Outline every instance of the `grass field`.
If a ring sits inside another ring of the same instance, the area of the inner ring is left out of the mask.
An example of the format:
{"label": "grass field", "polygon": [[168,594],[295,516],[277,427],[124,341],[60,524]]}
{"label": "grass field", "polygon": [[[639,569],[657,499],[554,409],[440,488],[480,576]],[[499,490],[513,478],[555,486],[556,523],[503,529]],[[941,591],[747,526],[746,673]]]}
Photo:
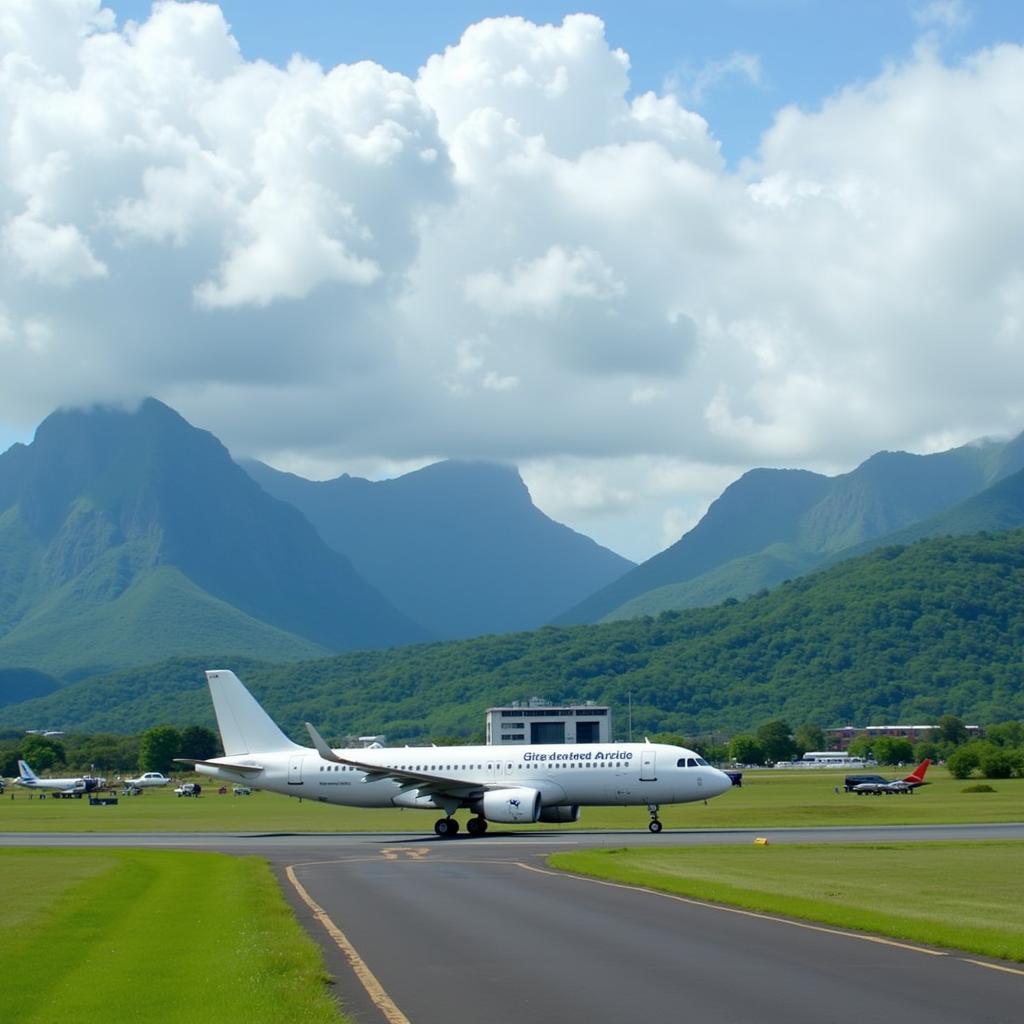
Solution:
{"label": "grass field", "polygon": [[995,841],[979,843],[956,842],[835,845],[724,846],[607,850],[552,854],[548,861],[557,868],[700,899],[831,924],[842,928],[873,932],[930,945],[959,949],[1009,960],[1024,961],[1024,876],[1019,869],[1024,857],[1024,843]]}
{"label": "grass field", "polygon": [[[0,926],[18,952],[19,970],[5,972],[0,1019],[22,1022],[72,1020],[86,1024],[128,1017],[153,1022],[201,1019],[293,1022],[342,1020],[326,986],[317,949],[292,916],[264,862],[209,854],[119,850],[98,851],[0,850],[5,896],[0,906]],[[1024,961],[1024,890],[1019,869],[1024,843],[978,843],[668,848],[555,855],[554,865],[692,896]],[[932,768],[933,784],[910,796],[858,797],[841,792],[843,772],[747,771],[742,786],[707,804],[662,807],[661,817],[667,829],[760,828],[787,826],[1021,821],[1024,816],[1024,780],[995,781],[992,793],[967,793],[968,785]],[[0,796],[0,832],[304,832],[389,831],[431,832],[435,813],[350,809],[257,792],[248,797],[222,796],[209,786],[198,799],[177,798],[170,789],[151,790],[110,807],[90,806],[86,800],[35,799],[16,789]],[[646,808],[585,808],[579,828],[635,829],[646,835]]]}
{"label": "grass field", "polygon": [[121,850],[87,851],[39,849],[0,850],[4,897],[0,904],[0,927],[7,939],[8,954],[3,973],[0,1019],[21,1024],[50,1024],[54,1021],[96,1024],[125,1020],[178,1024],[183,1021],[245,1021],[251,1024],[346,1021],[329,991],[320,952],[292,915],[267,865],[262,860],[216,854]]}
{"label": "grass field", "polygon": [[[992,782],[995,793],[967,793],[968,783],[952,779],[942,768],[929,771],[930,784],[912,795],[858,796],[842,792],[843,771],[747,771],[742,785],[709,802],[661,807],[660,817],[667,829],[760,828],[779,826],[974,823],[1024,820],[1024,778]],[[121,798],[117,807],[90,806],[86,800],[35,799],[13,786],[0,799],[0,832],[31,831],[225,831],[232,832],[297,831],[301,832],[400,831],[431,833],[436,813],[395,809],[368,810],[340,807],[255,791],[250,797],[220,796],[204,779],[204,792],[198,799],[176,798],[170,788],[149,790],[140,796]],[[577,828],[646,829],[648,817],[645,807],[622,808],[584,807],[578,826],[543,826],[547,828]]]}

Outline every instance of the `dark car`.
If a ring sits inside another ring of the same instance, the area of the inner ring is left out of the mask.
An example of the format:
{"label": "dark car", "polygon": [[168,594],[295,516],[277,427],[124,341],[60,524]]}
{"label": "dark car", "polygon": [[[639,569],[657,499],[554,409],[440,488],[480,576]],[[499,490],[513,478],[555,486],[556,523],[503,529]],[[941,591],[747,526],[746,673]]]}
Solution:
{"label": "dark car", "polygon": [[858,784],[887,784],[888,780],[881,776],[876,774],[865,774],[863,775],[846,775],[844,783],[844,788],[846,792],[851,792]]}

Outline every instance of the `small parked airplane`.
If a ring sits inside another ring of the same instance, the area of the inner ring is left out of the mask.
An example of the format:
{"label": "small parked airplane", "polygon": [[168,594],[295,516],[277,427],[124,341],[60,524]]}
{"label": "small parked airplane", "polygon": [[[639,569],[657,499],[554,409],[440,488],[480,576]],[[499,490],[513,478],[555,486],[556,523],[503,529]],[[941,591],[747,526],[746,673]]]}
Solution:
{"label": "small parked airplane", "polygon": [[318,801],[358,807],[396,807],[440,810],[445,814],[435,822],[434,831],[440,837],[452,837],[460,830],[454,812],[467,808],[473,815],[465,826],[472,837],[484,834],[489,823],[572,822],[578,820],[581,805],[648,805],[651,832],[660,832],[659,804],[707,800],[732,788],[730,776],[714,768],[692,750],[669,745],[622,743],[509,747],[492,746],[331,749],[310,722],[305,724],[314,747],[301,746],[288,739],[231,670],[206,671],[225,756],[207,760],[177,759],[199,773],[227,782]]}
{"label": "small parked airplane", "polygon": [[172,780],[160,772],[144,772],[139,777],[132,779],[125,779],[122,784],[126,788],[141,789],[166,785]]}
{"label": "small parked airplane", "polygon": [[926,784],[925,775],[931,762],[926,757],[912,773],[900,779],[888,780],[880,776],[847,776],[845,788],[859,795],[870,794],[876,795],[898,793],[910,793],[913,789]]}
{"label": "small parked airplane", "polygon": [[88,776],[69,778],[39,778],[24,760],[18,760],[19,776],[15,781],[19,785],[32,789],[53,790],[65,794],[77,794],[90,793],[102,788],[105,783],[105,779]]}

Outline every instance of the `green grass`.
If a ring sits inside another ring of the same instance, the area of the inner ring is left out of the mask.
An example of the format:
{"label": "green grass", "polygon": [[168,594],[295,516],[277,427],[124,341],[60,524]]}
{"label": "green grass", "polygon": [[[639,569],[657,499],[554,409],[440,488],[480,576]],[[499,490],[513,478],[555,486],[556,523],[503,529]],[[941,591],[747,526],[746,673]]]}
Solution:
{"label": "green grass", "polygon": [[838,845],[712,846],[677,848],[603,850],[553,854],[548,861],[557,868],[700,899],[881,934],[934,946],[953,948],[1009,960],[1024,961],[1024,872],[1024,842],[993,841],[977,843],[946,842]]}
{"label": "green grass", "polygon": [[[935,782],[912,795],[858,796],[842,792],[843,773],[825,770],[745,771],[744,785],[708,802],[662,807],[660,817],[667,829],[799,827],[821,825],[853,825],[979,823],[1024,820],[1024,778],[992,782],[995,793],[967,793],[968,784],[951,778],[944,770],[931,768],[927,776]],[[301,831],[320,832],[381,831],[431,832],[435,814],[414,810],[349,808],[258,792],[249,797],[220,796],[203,778],[204,794],[196,800],[176,798],[170,788],[147,791],[140,797],[124,798],[114,807],[92,807],[84,800],[29,799],[26,793],[13,786],[0,799],[0,832],[51,831],[231,831]],[[645,829],[648,819],[645,807],[615,808],[585,807],[577,826],[544,826],[568,831],[574,828]]]}
{"label": "green grass", "polygon": [[264,1024],[345,1021],[329,991],[320,951],[294,919],[265,861],[217,854],[121,850],[89,851],[34,849],[0,850],[0,870],[4,879],[4,898],[0,903],[0,927],[8,942],[0,1018],[20,1024],[48,1024],[57,1020],[102,1024],[117,1020],[138,1020],[153,1024],[208,1020]]}

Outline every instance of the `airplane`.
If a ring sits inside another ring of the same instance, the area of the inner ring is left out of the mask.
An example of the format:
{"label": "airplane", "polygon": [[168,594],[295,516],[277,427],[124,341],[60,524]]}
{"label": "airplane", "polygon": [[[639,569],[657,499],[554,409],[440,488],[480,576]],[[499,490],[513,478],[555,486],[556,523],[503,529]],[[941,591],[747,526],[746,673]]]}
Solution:
{"label": "airplane", "polygon": [[454,812],[467,808],[471,813],[466,828],[470,836],[484,835],[490,822],[503,824],[577,822],[581,806],[648,806],[650,832],[660,832],[659,805],[706,800],[732,789],[730,776],[714,768],[692,750],[664,744],[614,743],[571,745],[428,747],[331,749],[311,723],[304,723],[313,747],[290,741],[232,671],[210,669],[206,674],[225,754],[208,760],[175,758],[201,774],[226,782],[327,803],[361,807],[397,807],[444,811],[434,824],[435,835],[450,839],[461,829]]}
{"label": "airplane", "polygon": [[88,776],[69,778],[39,778],[24,760],[18,760],[19,776],[14,782],[29,789],[40,789],[57,791],[62,795],[80,795],[101,789],[105,783],[105,779]]}
{"label": "airplane", "polygon": [[145,772],[136,778],[123,780],[122,784],[125,789],[131,788],[138,790],[153,787],[167,785],[171,780],[160,772]]}
{"label": "airplane", "polygon": [[913,789],[926,784],[925,775],[930,764],[930,759],[926,758],[915,768],[912,773],[900,779],[888,780],[878,775],[870,776],[847,776],[845,788],[859,795],[870,794],[879,795],[897,793],[910,793]]}

